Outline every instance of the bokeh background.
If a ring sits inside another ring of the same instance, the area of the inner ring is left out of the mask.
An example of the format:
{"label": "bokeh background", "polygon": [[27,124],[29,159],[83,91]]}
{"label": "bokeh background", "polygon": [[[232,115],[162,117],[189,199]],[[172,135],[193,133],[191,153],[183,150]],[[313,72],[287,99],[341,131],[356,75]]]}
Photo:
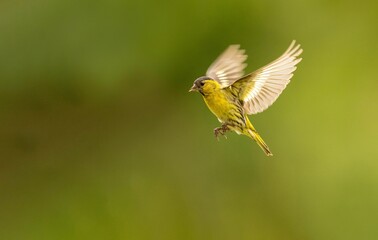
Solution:
{"label": "bokeh background", "polygon": [[[378,110],[377,49],[378,35],[378,5],[376,1],[327,1],[315,0],[259,1],[235,0],[199,1],[74,1],[52,0],[17,1],[3,0],[0,4],[0,239],[9,240],[50,239],[262,239],[273,240],[378,239]],[[255,143],[244,137],[229,132],[228,139],[215,140],[212,130],[220,124],[206,108],[199,94],[187,93],[194,79],[204,74],[210,63],[230,44],[240,43],[249,55],[249,72],[278,57],[294,38],[303,45],[303,59],[290,84],[275,104],[265,112],[250,118],[275,155],[268,159]]]}

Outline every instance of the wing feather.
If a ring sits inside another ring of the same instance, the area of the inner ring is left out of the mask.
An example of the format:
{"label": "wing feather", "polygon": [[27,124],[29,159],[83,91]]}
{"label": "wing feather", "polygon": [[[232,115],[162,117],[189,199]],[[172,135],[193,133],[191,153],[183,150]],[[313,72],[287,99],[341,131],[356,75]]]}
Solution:
{"label": "wing feather", "polygon": [[302,59],[297,57],[304,51],[293,40],[289,47],[282,55],[272,62],[265,66],[243,77],[235,82],[232,87],[237,89],[240,99],[244,104],[243,106],[247,114],[255,114],[263,111],[273,104],[285,88],[288,83],[289,83],[294,71],[296,70],[296,66]]}
{"label": "wing feather", "polygon": [[227,87],[233,84],[233,83],[244,75],[244,69],[248,64],[244,63],[248,56],[244,54],[245,50],[239,48],[239,45],[230,45],[211,65],[206,72],[206,76],[210,77],[219,82],[222,88]]}

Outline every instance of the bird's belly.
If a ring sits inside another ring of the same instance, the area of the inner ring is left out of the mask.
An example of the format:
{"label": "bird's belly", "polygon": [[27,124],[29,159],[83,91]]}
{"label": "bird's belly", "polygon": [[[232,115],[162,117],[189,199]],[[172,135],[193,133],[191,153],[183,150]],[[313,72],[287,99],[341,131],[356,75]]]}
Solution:
{"label": "bird's belly", "polygon": [[220,122],[228,122],[230,112],[234,110],[233,106],[226,98],[222,97],[215,98],[211,97],[210,98],[208,97],[209,98],[204,98],[206,104],[213,114],[217,117]]}

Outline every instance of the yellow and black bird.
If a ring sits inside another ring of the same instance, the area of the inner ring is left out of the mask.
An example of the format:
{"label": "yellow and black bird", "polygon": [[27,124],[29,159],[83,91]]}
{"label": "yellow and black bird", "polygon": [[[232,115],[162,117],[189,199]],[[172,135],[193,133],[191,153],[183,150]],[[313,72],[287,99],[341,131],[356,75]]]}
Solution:
{"label": "yellow and black bird", "polygon": [[295,41],[292,42],[288,49],[277,59],[265,66],[251,73],[244,76],[244,68],[248,65],[244,63],[248,56],[244,54],[245,51],[239,48],[239,45],[231,45],[220,55],[208,69],[205,76],[200,77],[195,80],[190,92],[197,91],[202,95],[206,104],[211,111],[218,119],[222,123],[221,127],[215,128],[214,133],[217,138],[219,134],[223,135],[229,130],[235,131],[238,134],[242,134],[254,139],[268,157],[273,155],[269,148],[255,129],[249,120],[247,115],[261,112],[268,108],[278,97],[290,81],[297,64],[302,60],[298,57],[303,51]]}

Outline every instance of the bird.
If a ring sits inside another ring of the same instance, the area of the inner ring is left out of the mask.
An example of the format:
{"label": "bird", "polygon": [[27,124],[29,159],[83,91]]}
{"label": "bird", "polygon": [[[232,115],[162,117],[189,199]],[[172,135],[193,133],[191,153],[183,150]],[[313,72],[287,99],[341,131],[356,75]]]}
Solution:
{"label": "bird", "polygon": [[205,76],[201,76],[195,80],[189,92],[199,92],[202,96],[207,106],[210,110],[218,119],[221,124],[221,126],[214,129],[214,135],[219,141],[219,135],[225,136],[226,132],[231,131],[247,136],[254,140],[261,148],[267,156],[273,156],[272,152],[252,124],[247,115],[256,114],[262,112],[272,105],[289,83],[298,64],[303,59],[299,57],[303,51],[300,45],[294,39],[285,52],[275,60],[251,73],[244,75],[244,70],[247,65],[245,62],[248,56],[245,54],[245,50],[240,49],[240,45],[230,45],[210,66],[207,71]]}

